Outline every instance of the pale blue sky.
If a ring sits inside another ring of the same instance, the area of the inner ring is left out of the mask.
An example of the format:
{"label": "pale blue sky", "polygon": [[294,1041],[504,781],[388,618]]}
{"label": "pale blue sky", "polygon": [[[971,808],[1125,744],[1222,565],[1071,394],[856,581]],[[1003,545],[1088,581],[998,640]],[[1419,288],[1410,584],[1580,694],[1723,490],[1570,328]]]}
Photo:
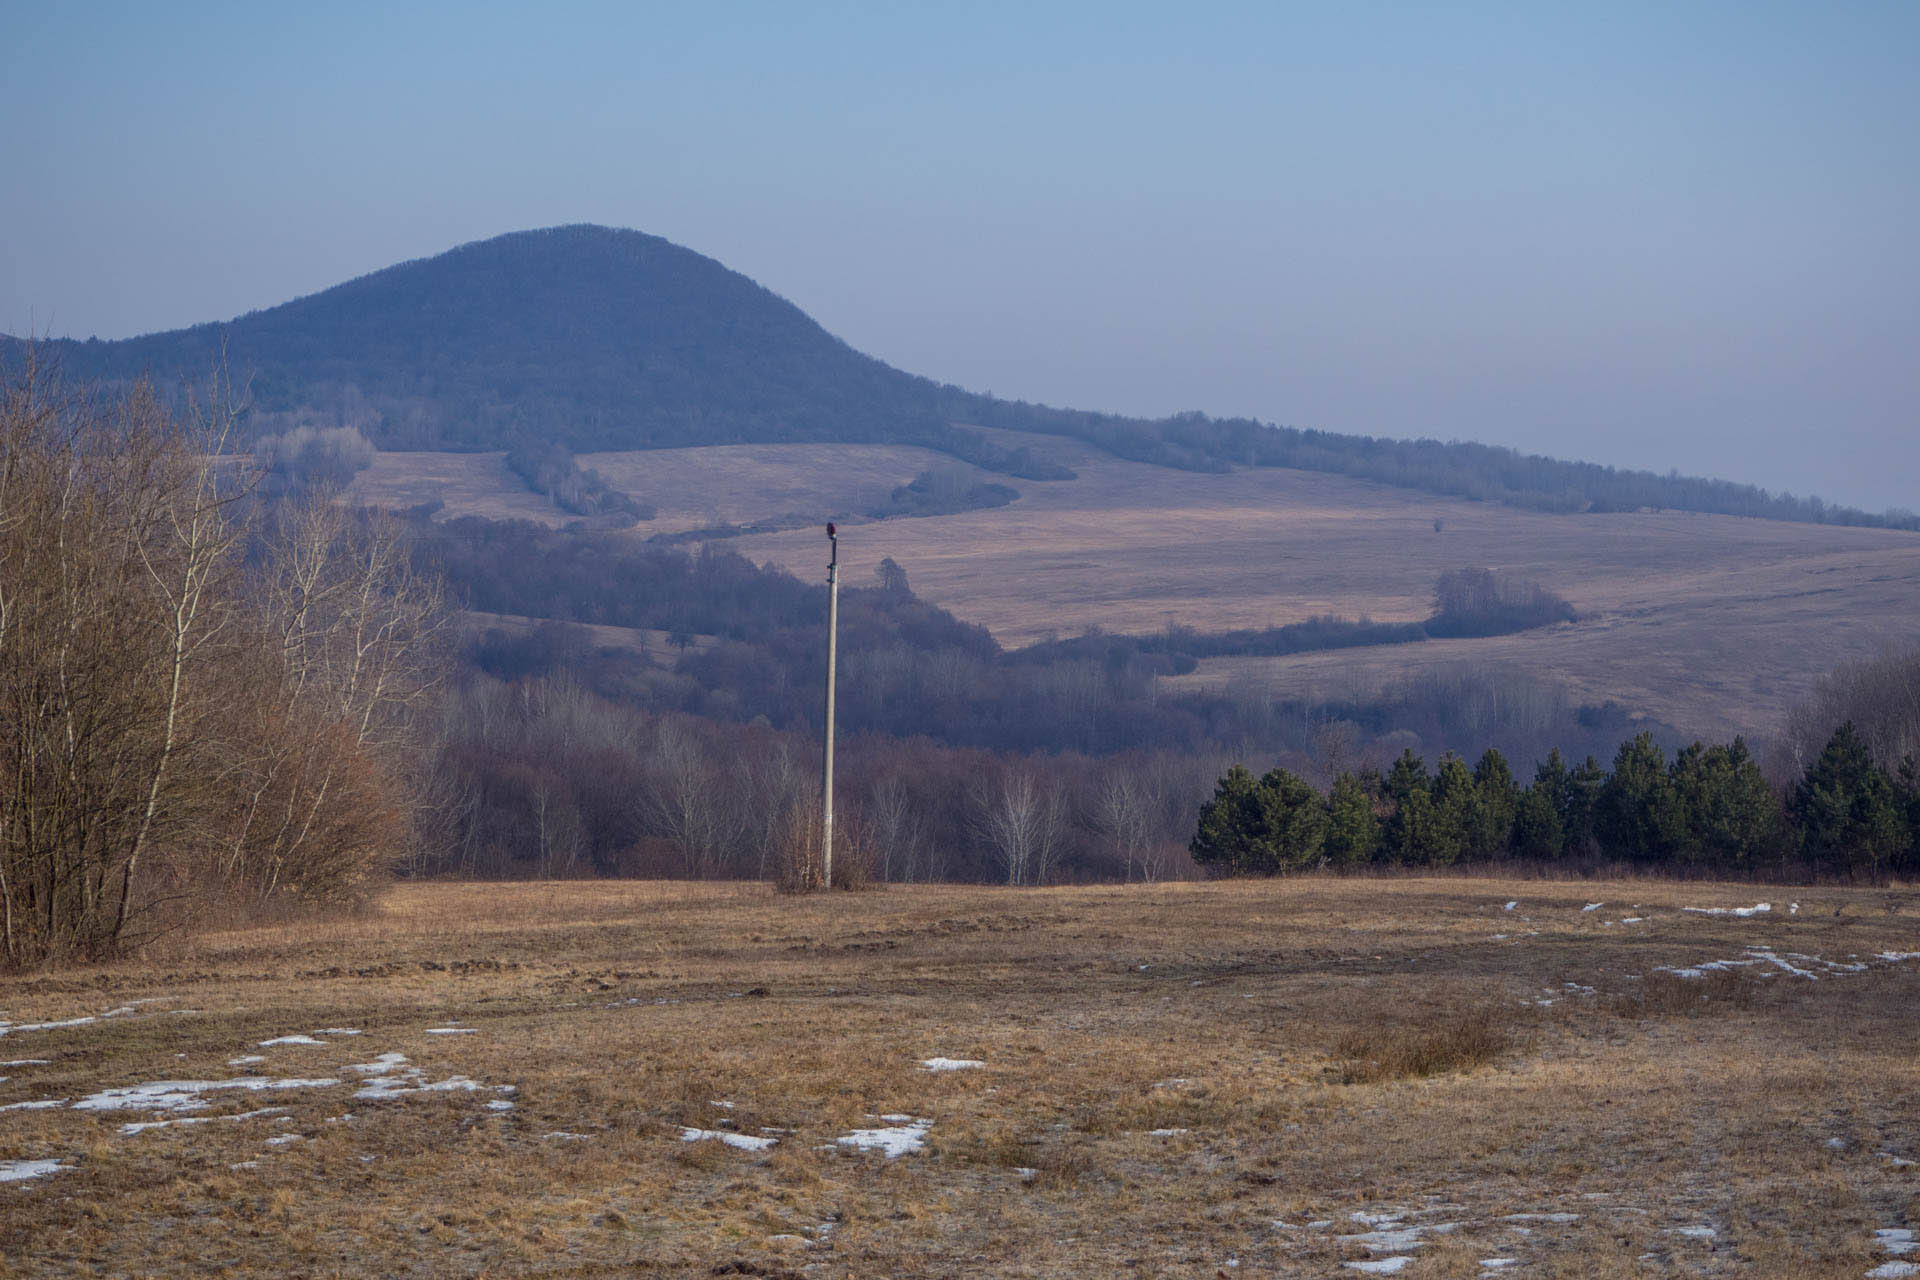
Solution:
{"label": "pale blue sky", "polygon": [[1004,396],[1147,415],[1190,409],[1368,434],[1474,439],[1623,465],[1708,473],[1875,508],[1920,503],[1920,3],[1703,3],[893,4],[24,4],[1,0],[0,330],[114,337],[227,317],[504,231],[579,220],[639,228],[704,252],[785,295],[853,345],[914,372]]}

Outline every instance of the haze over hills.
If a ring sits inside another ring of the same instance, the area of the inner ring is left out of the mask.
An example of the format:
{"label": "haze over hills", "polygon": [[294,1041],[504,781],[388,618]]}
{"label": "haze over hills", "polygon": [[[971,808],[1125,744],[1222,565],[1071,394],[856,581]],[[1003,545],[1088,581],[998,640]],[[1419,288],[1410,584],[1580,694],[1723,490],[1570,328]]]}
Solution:
{"label": "haze over hills", "polygon": [[[1920,527],[1910,512],[1878,516],[1726,482],[1557,461],[1478,444],[1394,441],[1187,414],[1156,421],[1049,408],[979,395],[892,368],[835,339],[796,306],[716,262],[658,237],[592,225],[512,233],[390,268],[233,321],[112,342],[57,340],[39,344],[69,378],[121,382],[149,373],[163,387],[204,379],[224,352],[235,377],[247,377],[262,425],[314,420],[360,426],[381,448],[454,451],[507,449],[534,439],[580,452],[757,442],[854,442],[928,447],[996,471],[1038,479],[1065,478],[1029,452],[1004,449],[973,426],[1079,438],[1127,459],[1200,472],[1269,465],[1333,472],[1430,492],[1554,511],[1606,511],[1656,507],[1818,522]],[[0,340],[10,363],[23,355],[22,338]]]}

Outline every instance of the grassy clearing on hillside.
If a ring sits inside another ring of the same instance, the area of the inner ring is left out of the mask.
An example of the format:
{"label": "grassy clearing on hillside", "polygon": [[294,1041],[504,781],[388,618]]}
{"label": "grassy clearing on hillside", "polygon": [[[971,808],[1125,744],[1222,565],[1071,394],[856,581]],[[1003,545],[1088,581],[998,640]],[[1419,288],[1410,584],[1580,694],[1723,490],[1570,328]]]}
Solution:
{"label": "grassy clearing on hillside", "polygon": [[[1008,508],[850,526],[842,540],[843,582],[865,584],[886,556],[905,567],[916,592],[1014,645],[1091,628],[1147,634],[1175,623],[1207,632],[1277,626],[1327,614],[1397,622],[1426,618],[1440,572],[1486,566],[1559,592],[1583,614],[1580,624],[1507,636],[1272,658],[1207,660],[1184,684],[1227,685],[1274,697],[1366,695],[1383,683],[1459,663],[1493,664],[1568,685],[1578,700],[1621,703],[1703,735],[1764,734],[1837,662],[1869,658],[1907,637],[1920,602],[1920,534],[1666,512],[1561,517],[1448,499],[1322,474],[1265,468],[1224,475],[1185,473],[1120,460],[1070,440],[988,431],[1001,447],[1026,446],[1077,471],[1074,481],[1016,483],[1023,496]],[[760,445],[582,455],[616,487],[660,509],[631,536],[870,506],[942,456],[904,446]],[[348,496],[400,506],[444,496],[448,513],[559,521],[563,515],[519,484],[494,455],[380,454]],[[818,529],[728,539],[727,548],[819,581],[825,567]]]}
{"label": "grassy clearing on hillside", "polygon": [[1920,1214],[1912,1012],[1920,977],[1920,893],[1816,889],[1747,917],[1681,910],[1751,905],[1750,885],[1309,879],[1027,891],[932,886],[793,900],[754,885],[614,883],[403,886],[367,919],[219,934],[137,965],[0,981],[0,1170],[35,1171],[0,1185],[4,1274],[302,1275],[1329,1276],[1374,1261],[1410,1277],[1480,1276],[1483,1258],[1512,1257],[1524,1276],[1736,1275],[1862,1277]]}

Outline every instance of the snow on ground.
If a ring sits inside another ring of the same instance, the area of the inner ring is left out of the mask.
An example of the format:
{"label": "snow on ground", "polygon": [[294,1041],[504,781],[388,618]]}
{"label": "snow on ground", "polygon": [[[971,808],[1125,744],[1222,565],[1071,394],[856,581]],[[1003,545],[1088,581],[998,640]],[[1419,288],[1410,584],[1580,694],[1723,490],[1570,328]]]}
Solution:
{"label": "snow on ground", "polygon": [[427,1028],[424,1034],[442,1035],[476,1034],[478,1029],[469,1027],[453,1026]]}
{"label": "snow on ground", "polygon": [[[1870,971],[1872,964],[1851,956],[1843,960],[1830,960],[1817,955],[1794,952],[1776,952],[1769,946],[1755,945],[1747,948],[1745,957],[1708,961],[1686,966],[1657,966],[1655,970],[1688,979],[1698,979],[1710,972],[1757,966],[1762,967],[1759,977],[1775,976],[1765,968],[1771,967],[1808,980],[1816,980],[1822,976],[1842,976]],[[1896,963],[1911,959],[1920,959],[1920,953],[1882,952],[1872,958],[1887,963]]]}
{"label": "snow on ground", "polygon": [[923,1149],[926,1135],[933,1120],[901,1115],[885,1115],[877,1118],[890,1122],[890,1127],[858,1129],[836,1139],[836,1144],[863,1150],[880,1150],[888,1160]]}
{"label": "snow on ground", "polygon": [[714,1140],[744,1151],[764,1151],[777,1144],[778,1139],[771,1137],[759,1137],[727,1131],[683,1127],[680,1136],[682,1142]]}
{"label": "snow on ground", "polygon": [[1375,1259],[1344,1262],[1343,1267],[1369,1274],[1394,1274],[1413,1262],[1412,1256],[1402,1255]]}
{"label": "snow on ground", "polygon": [[1746,918],[1771,912],[1771,903],[1762,902],[1750,907],[1736,908],[1714,907],[1705,908],[1699,907],[1681,907],[1682,911],[1691,913],[1718,916],[1730,916]]}
{"label": "snow on ground", "polygon": [[122,1125],[119,1130],[122,1135],[129,1136],[149,1130],[209,1123],[217,1121],[240,1121],[270,1115],[283,1115],[288,1109],[284,1107],[269,1107],[226,1116],[183,1117],[169,1120],[134,1122]]}
{"label": "snow on ground", "polygon": [[0,1062],[0,1067],[16,1067],[40,1065],[50,1065],[52,1060],[27,1058]]}
{"label": "snow on ground", "polygon": [[72,1167],[64,1165],[57,1158],[44,1160],[24,1160],[0,1161],[0,1183],[20,1182]]}
{"label": "snow on ground", "polygon": [[322,1045],[326,1042],[305,1034],[292,1034],[258,1042],[258,1047],[270,1047],[286,1045]]}
{"label": "snow on ground", "polygon": [[1582,909],[1583,913],[1596,911],[1606,904],[1603,902],[1594,902],[1585,905]]}
{"label": "snow on ground", "polygon": [[1920,1275],[1920,1264],[1898,1261],[1892,1261],[1882,1264],[1864,1273],[1868,1280],[1900,1280],[1905,1277]]}
{"label": "snow on ground", "polygon": [[96,1017],[89,1015],[66,1020],[26,1024],[14,1024],[0,1021],[0,1038],[14,1033],[43,1031],[86,1025],[99,1021]]}
{"label": "snow on ground", "polygon": [[0,1112],[23,1110],[36,1110],[58,1108],[66,1105],[69,1100],[61,1097],[61,1099],[42,1099],[18,1102],[4,1105],[0,1105]]}
{"label": "snow on ground", "polygon": [[982,1068],[986,1065],[984,1061],[941,1057],[935,1057],[921,1061],[921,1066],[928,1071],[937,1072]]}
{"label": "snow on ground", "polygon": [[231,1090],[259,1091],[332,1087],[343,1083],[338,1078],[298,1078],[243,1077],[222,1081],[158,1081],[138,1085],[105,1089],[73,1103],[74,1110],[111,1111],[141,1110],[165,1112],[202,1110],[211,1105],[203,1096],[209,1093]]}

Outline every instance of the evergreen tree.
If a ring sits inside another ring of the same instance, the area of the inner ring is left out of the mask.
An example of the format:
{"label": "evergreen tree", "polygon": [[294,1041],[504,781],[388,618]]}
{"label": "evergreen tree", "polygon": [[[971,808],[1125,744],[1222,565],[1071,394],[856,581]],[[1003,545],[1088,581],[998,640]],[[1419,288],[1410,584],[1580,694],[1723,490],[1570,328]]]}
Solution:
{"label": "evergreen tree", "polygon": [[1781,817],[1779,802],[1742,739],[1738,737],[1730,744],[1708,748],[1697,742],[1676,755],[1669,775],[1686,821],[1675,851],[1679,861],[1698,866],[1744,870],[1779,850]]}
{"label": "evergreen tree", "polygon": [[1878,875],[1905,850],[1906,826],[1899,811],[1893,781],[1875,762],[1850,721],[1837,730],[1796,790],[1792,809],[1800,824],[1802,853],[1818,868],[1838,873]]}
{"label": "evergreen tree", "polygon": [[1327,828],[1327,811],[1320,797],[1308,782],[1286,770],[1277,768],[1264,775],[1257,786],[1264,834],[1263,846],[1270,852],[1270,864],[1260,869],[1269,874],[1306,869],[1321,859]]}
{"label": "evergreen tree", "polygon": [[1189,844],[1189,852],[1197,864],[1212,875],[1246,875],[1271,862],[1271,851],[1265,844],[1264,822],[1257,784],[1249,771],[1237,763],[1217,782],[1215,794],[1201,809],[1196,832]]}
{"label": "evergreen tree", "polygon": [[1459,758],[1449,751],[1443,758],[1432,784],[1432,821],[1428,828],[1422,861],[1438,866],[1452,865],[1466,855],[1478,852],[1470,844],[1480,821],[1479,798],[1473,775]]}
{"label": "evergreen tree", "polygon": [[1533,785],[1520,795],[1515,814],[1512,837],[1512,849],[1523,857],[1546,860],[1558,859],[1563,853],[1564,839],[1558,796],[1564,789],[1564,765],[1558,783],[1550,776],[1538,777]]}
{"label": "evergreen tree", "polygon": [[1666,767],[1664,754],[1648,733],[1642,733],[1621,747],[1615,758],[1612,773],[1600,790],[1595,815],[1595,834],[1608,855],[1645,863],[1668,862],[1685,841],[1686,815]]}
{"label": "evergreen tree", "polygon": [[1911,753],[1903,758],[1896,779],[1896,787],[1899,794],[1906,830],[1905,846],[1902,852],[1898,869],[1910,871],[1920,867],[1920,765]]}
{"label": "evergreen tree", "polygon": [[1566,774],[1561,805],[1561,820],[1565,842],[1565,852],[1570,855],[1590,856],[1598,851],[1596,827],[1600,796],[1608,778],[1607,772],[1590,754],[1582,764]]}
{"label": "evergreen tree", "polygon": [[1366,864],[1372,857],[1381,840],[1380,824],[1375,814],[1373,800],[1362,779],[1344,770],[1334,781],[1327,798],[1328,819],[1325,846],[1326,855],[1333,866],[1350,867]]}
{"label": "evergreen tree", "polygon": [[1512,843],[1513,830],[1520,793],[1509,766],[1498,749],[1488,748],[1477,763],[1473,775],[1478,804],[1475,825],[1471,840],[1472,850],[1478,856],[1498,857],[1507,853]]}
{"label": "evergreen tree", "polygon": [[1385,861],[1409,865],[1422,859],[1431,821],[1431,803],[1430,784],[1424,761],[1408,748],[1394,763],[1383,782],[1383,793],[1391,808],[1384,827],[1382,851]]}

